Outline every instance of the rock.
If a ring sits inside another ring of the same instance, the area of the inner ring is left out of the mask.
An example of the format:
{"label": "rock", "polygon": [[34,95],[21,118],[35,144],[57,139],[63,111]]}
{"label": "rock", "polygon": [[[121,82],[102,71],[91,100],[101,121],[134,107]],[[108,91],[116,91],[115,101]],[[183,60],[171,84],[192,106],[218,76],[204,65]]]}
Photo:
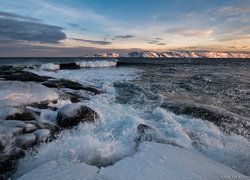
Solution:
{"label": "rock", "polygon": [[5,125],[1,125],[0,128],[0,134],[9,134],[13,136],[20,135],[18,134],[22,133],[23,129],[22,127],[10,127]]}
{"label": "rock", "polygon": [[138,147],[139,143],[141,143],[145,141],[157,142],[158,143],[165,144],[169,144],[175,146],[179,146],[177,147],[183,148],[183,147],[176,143],[167,139],[166,137],[155,129],[145,124],[139,124],[137,127],[137,131],[139,135],[135,140],[135,141],[137,144]]}
{"label": "rock", "polygon": [[90,108],[89,107],[78,104],[67,104],[60,109],[57,116],[57,123],[60,127],[65,128],[71,128],[77,125],[81,122],[94,122],[97,117],[98,119],[98,114]]}
{"label": "rock", "polygon": [[52,88],[59,88],[57,89],[66,88],[76,90],[81,90],[88,91],[94,94],[100,94],[101,92],[101,91],[96,89],[96,88],[88,86],[86,87],[82,85],[81,84],[70,80],[64,79],[56,79],[52,80],[49,80],[43,83],[41,83],[45,86]]}
{"label": "rock", "polygon": [[175,102],[169,101],[171,102],[164,102],[161,106],[164,108],[170,109],[172,111],[177,114],[184,114],[189,115],[196,118],[200,118],[206,120],[207,120],[213,123],[217,126],[223,131],[229,134],[233,132],[234,133],[242,136],[248,139],[250,139],[250,127],[249,123],[250,119],[231,112],[225,109],[224,109],[217,107],[202,104],[198,104],[189,102]]}
{"label": "rock", "polygon": [[44,76],[40,76],[31,72],[16,70],[18,71],[6,71],[2,73],[1,73],[0,77],[4,78],[6,80],[21,81],[25,82],[28,81],[43,82],[49,79],[51,79],[51,77]]}
{"label": "rock", "polygon": [[5,148],[9,143],[11,139],[12,136],[9,134],[0,134],[0,151],[4,149],[5,149]]}
{"label": "rock", "polygon": [[27,123],[30,123],[34,125],[40,129],[47,129],[52,133],[54,133],[58,131],[58,127],[55,126],[51,124],[45,123],[38,121],[33,120],[31,121],[27,121]]}
{"label": "rock", "polygon": [[137,130],[139,134],[144,134],[148,132],[152,132],[153,130],[153,128],[145,124],[140,124],[137,126]]}
{"label": "rock", "polygon": [[0,176],[4,177],[2,178],[4,179],[8,179],[12,170],[14,170],[15,167],[17,163],[20,158],[24,157],[25,154],[23,150],[18,148],[15,148],[6,155],[7,154],[0,154]]}
{"label": "rock", "polygon": [[20,127],[24,128],[26,124],[25,122],[16,120],[0,120],[0,126],[5,125],[3,126],[14,127]]}
{"label": "rock", "polygon": [[25,132],[28,133],[29,133],[38,129],[35,125],[31,124],[26,124],[24,128]]}
{"label": "rock", "polygon": [[60,69],[80,69],[80,66],[75,63],[64,63],[60,64]]}
{"label": "rock", "polygon": [[49,130],[45,129],[39,129],[33,132],[35,135],[38,143],[39,142],[44,142],[45,141],[51,136],[51,132]]}
{"label": "rock", "polygon": [[16,139],[16,143],[17,147],[25,148],[29,148],[30,147],[36,142],[36,138],[35,134],[23,134],[25,135],[18,136]]}
{"label": "rock", "polygon": [[34,120],[35,118],[34,114],[30,111],[26,109],[22,108],[17,108],[9,107],[5,107],[10,109],[9,115],[8,113],[7,117],[4,118],[7,120]]}

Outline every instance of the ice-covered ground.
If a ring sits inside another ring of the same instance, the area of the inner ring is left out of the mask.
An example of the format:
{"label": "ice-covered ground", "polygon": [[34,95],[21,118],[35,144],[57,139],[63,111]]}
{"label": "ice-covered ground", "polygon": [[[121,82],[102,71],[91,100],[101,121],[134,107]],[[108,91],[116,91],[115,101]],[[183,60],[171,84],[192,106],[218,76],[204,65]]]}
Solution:
{"label": "ice-covered ground", "polygon": [[[24,159],[20,160],[15,177],[23,179],[52,179],[56,178],[61,179],[147,179],[221,179],[221,176],[237,176],[241,175],[230,168],[233,168],[242,173],[248,174],[250,169],[249,161],[250,157],[249,151],[250,147],[249,141],[240,136],[234,135],[226,135],[210,122],[185,116],[178,116],[159,107],[155,109],[148,115],[147,107],[136,107],[131,104],[121,104],[116,101],[116,91],[114,87],[114,83],[119,82],[126,82],[137,78],[140,74],[140,70],[133,68],[123,68],[65,70],[61,70],[54,72],[50,72],[42,70],[31,70],[36,73],[57,78],[67,78],[82,83],[86,83],[101,88],[105,93],[91,98],[91,100],[83,103],[94,109],[100,116],[99,121],[92,125],[86,124],[80,125],[77,129],[66,131],[62,131],[58,139],[47,144],[43,144],[37,148],[36,152],[31,151]],[[178,144],[185,148],[174,147],[170,145],[145,142],[140,145],[138,150],[135,140],[138,136],[137,125],[141,123],[147,124],[157,130],[157,135],[162,136],[171,142]],[[45,110],[43,120],[55,122],[55,115],[51,112]],[[104,167],[99,170],[95,167]],[[202,157],[204,155],[210,159]]]}
{"label": "ice-covered ground", "polygon": [[22,176],[21,176],[20,180],[29,180],[34,179],[39,180],[50,179],[48,180],[57,179],[73,180],[82,179],[91,179],[126,180],[130,179],[145,180],[150,180],[154,179],[159,180],[169,179],[182,180],[219,180],[225,177],[237,177],[246,178],[243,175],[221,164],[203,157],[199,154],[195,154],[187,150],[178,147],[151,142],[144,142],[139,147],[138,151],[133,155],[125,158],[113,165],[105,168],[98,169],[94,166],[91,166],[81,162],[74,161],[70,161],[63,159],[53,160],[45,163],[33,170]]}

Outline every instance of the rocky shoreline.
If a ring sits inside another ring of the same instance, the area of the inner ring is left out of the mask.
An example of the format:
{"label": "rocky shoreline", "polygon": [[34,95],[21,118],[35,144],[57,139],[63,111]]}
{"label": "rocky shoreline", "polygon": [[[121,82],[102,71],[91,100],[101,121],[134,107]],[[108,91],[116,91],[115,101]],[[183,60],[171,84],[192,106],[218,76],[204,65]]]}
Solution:
{"label": "rocky shoreline", "polygon": [[[64,129],[73,128],[81,122],[93,123],[98,118],[98,114],[89,107],[85,106],[80,103],[92,96],[103,93],[94,87],[84,86],[76,82],[64,79],[55,79],[51,77],[37,75],[24,69],[11,66],[2,66],[0,73],[0,145],[0,179],[6,179],[12,174],[19,159],[25,156],[26,151],[36,147],[37,146],[42,143],[47,143],[57,138],[58,133]],[[47,109],[55,112],[57,117],[57,122],[54,124],[41,121],[40,117],[42,109]],[[61,107],[57,107],[56,104],[61,100],[69,101],[73,104],[67,104]],[[85,92],[86,96],[82,96],[83,92]]]}

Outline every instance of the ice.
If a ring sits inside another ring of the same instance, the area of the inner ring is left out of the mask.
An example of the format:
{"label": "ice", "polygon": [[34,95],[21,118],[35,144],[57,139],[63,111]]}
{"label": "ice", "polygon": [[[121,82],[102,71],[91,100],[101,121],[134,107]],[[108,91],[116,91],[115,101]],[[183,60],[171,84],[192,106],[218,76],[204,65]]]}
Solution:
{"label": "ice", "polygon": [[221,164],[201,156],[201,154],[195,154],[187,150],[169,145],[165,145],[152,142],[144,142],[133,156],[125,158],[111,166],[99,169],[93,166],[90,166],[84,163],[62,159],[49,161],[24,175],[19,178],[21,180],[42,179],[68,179],[72,180],[81,179],[92,179],[125,180],[129,179],[146,180],[150,180],[154,179],[159,180],[172,179],[179,180],[220,180],[223,176],[234,177],[246,177],[239,173]]}
{"label": "ice", "polygon": [[47,101],[51,101],[56,100],[59,98],[58,94],[53,90],[42,85],[36,83],[30,82],[10,81],[0,81],[0,102],[9,101],[13,101],[16,103],[26,104],[39,103]]}
{"label": "ice", "polygon": [[95,166],[90,166],[84,163],[71,162],[64,159],[60,159],[58,160],[54,160],[44,164],[40,166],[36,169],[22,176],[19,180],[53,180],[57,179],[66,180],[76,180],[80,179],[85,180],[92,179],[97,174],[98,168],[94,167]]}

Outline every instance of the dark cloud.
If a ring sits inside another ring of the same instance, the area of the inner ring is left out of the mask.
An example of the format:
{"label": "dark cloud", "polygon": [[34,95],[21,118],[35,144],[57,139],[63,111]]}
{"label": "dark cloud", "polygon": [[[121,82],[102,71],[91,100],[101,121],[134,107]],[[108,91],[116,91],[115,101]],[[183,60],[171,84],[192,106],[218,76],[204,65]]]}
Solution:
{"label": "dark cloud", "polygon": [[160,41],[164,39],[162,38],[156,37],[155,39]]}
{"label": "dark cloud", "polygon": [[115,52],[119,53],[124,54],[132,50],[128,49],[113,49],[90,47],[84,46],[86,47],[64,47],[52,46],[48,46],[42,45],[44,46],[37,45],[33,45],[21,43],[16,41],[12,41],[0,40],[0,57],[77,57],[82,56],[86,54],[90,54],[89,55],[98,53]]}
{"label": "dark cloud", "polygon": [[84,31],[88,30],[87,29],[82,27],[78,24],[74,23],[68,23],[68,24],[70,27]]}
{"label": "dark cloud", "polygon": [[[164,43],[159,40],[153,40],[148,42],[149,44],[162,45],[166,45],[166,43]],[[156,38],[155,37],[155,39],[156,39]]]}
{"label": "dark cloud", "polygon": [[14,14],[1,12],[0,19],[0,39],[5,39],[21,41],[26,41],[44,43],[57,43],[61,40],[62,40],[66,39],[66,35],[63,31],[62,33],[63,28],[56,26],[49,25],[37,22],[27,21],[30,20],[35,20],[35,19]]}
{"label": "dark cloud", "polygon": [[89,40],[83,39],[73,38],[69,38],[76,41],[84,42],[92,44],[101,45],[108,45],[112,43],[112,42],[107,41],[103,41]]}
{"label": "dark cloud", "polygon": [[117,39],[124,39],[133,38],[135,36],[131,35],[118,35],[114,37]]}
{"label": "dark cloud", "polygon": [[6,18],[10,19],[14,19],[12,18],[17,19],[23,20],[34,21],[41,21],[38,19],[34,18],[25,16],[19,15],[13,13],[5,12],[1,12],[0,10],[0,18],[5,18],[6,20]]}

